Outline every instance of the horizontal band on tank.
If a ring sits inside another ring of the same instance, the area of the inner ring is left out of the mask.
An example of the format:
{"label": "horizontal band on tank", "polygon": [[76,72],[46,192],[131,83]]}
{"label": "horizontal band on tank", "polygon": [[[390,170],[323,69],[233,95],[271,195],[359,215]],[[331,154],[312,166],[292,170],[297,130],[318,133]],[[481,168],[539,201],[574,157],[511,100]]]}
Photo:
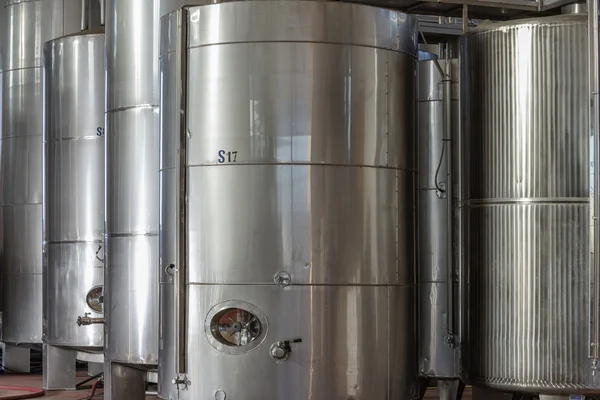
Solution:
{"label": "horizontal band on tank", "polygon": [[[424,191],[422,192],[431,191],[438,191],[438,189],[434,187],[426,187],[424,188],[418,188],[417,191]],[[445,181],[441,181],[440,183],[446,183]]]}
{"label": "horizontal band on tank", "polygon": [[[429,99],[425,100],[419,100],[418,102],[419,104],[432,103],[442,103],[443,101],[443,99]],[[459,99],[455,98],[450,99],[453,101],[459,101]]]}
{"label": "horizontal band on tank", "polygon": [[582,198],[526,198],[504,199],[481,199],[464,201],[460,203],[460,207],[473,207],[491,205],[499,205],[522,204],[587,204],[591,201],[587,196]]}
{"label": "horizontal band on tank", "polygon": [[42,133],[38,134],[32,134],[20,135],[8,136],[4,136],[0,137],[0,141],[3,140],[19,138],[34,137],[42,136]]}
{"label": "horizontal band on tank", "polygon": [[105,238],[110,238],[131,237],[142,236],[146,236],[150,237],[159,236],[159,233],[147,232],[149,233],[105,233]]}
{"label": "horizontal band on tank", "polygon": [[[204,44],[202,45],[188,46],[187,49],[190,50],[197,48],[214,47],[223,45],[242,44],[278,43],[295,44],[323,44],[343,46],[376,49],[409,55],[414,58],[418,58],[407,51],[400,51],[384,47],[347,42],[329,41],[289,40],[262,40],[260,41],[234,41],[215,43]],[[161,55],[160,60],[163,56],[177,52],[175,51],[170,51]]]}
{"label": "horizontal band on tank", "polygon": [[67,244],[88,243],[104,243],[104,241],[102,240],[67,240],[63,241],[44,241],[43,243],[44,245],[63,244]]}
{"label": "horizontal band on tank", "polygon": [[41,202],[37,202],[35,203],[27,203],[9,204],[0,204],[0,207],[14,207],[31,206],[36,206],[44,204]]}
{"label": "horizontal band on tank", "polygon": [[127,106],[108,110],[106,110],[105,114],[107,114],[116,113],[133,109],[142,109],[146,108],[157,109],[160,107],[158,105],[148,104],[143,104],[139,105]]}
{"label": "horizontal band on tank", "polygon": [[[38,66],[24,67],[8,69],[3,69],[0,74],[5,74],[3,73],[18,71],[22,70],[39,69],[43,68],[43,66],[42,65]],[[36,0],[34,1],[38,1],[40,0]]]}
{"label": "horizontal band on tank", "polygon": [[28,273],[22,272],[10,272],[2,271],[4,272],[0,272],[0,276],[7,275],[29,275],[33,276],[42,275],[44,274],[41,272],[37,272],[33,273],[29,272]]}
{"label": "horizontal band on tank", "polygon": [[69,137],[57,139],[52,139],[44,140],[43,143],[51,143],[67,141],[88,140],[101,140],[105,139],[101,136],[96,135],[92,136],[91,135],[89,136],[73,137]]}
{"label": "horizontal band on tank", "polygon": [[43,1],[41,0],[8,0],[6,6],[4,7],[7,7],[20,4],[23,3],[27,3],[32,2]]}
{"label": "horizontal band on tank", "polygon": [[[260,166],[327,166],[332,167],[355,168],[368,168],[392,170],[404,171],[416,173],[418,171],[411,169],[398,168],[387,166],[354,164],[317,163],[303,162],[237,162],[235,163],[221,163],[199,164],[185,165],[189,168],[210,167],[220,166],[219,167]],[[169,168],[163,168],[158,171],[167,171],[176,169],[174,166]]]}
{"label": "horizontal band on tank", "polygon": [[[292,283],[284,287],[357,287],[416,287],[417,283],[411,284],[367,284],[363,283],[349,284],[337,284],[315,283],[304,283],[298,284]],[[236,282],[232,283],[209,283],[187,282],[186,286],[257,286],[266,287],[279,286],[274,283],[267,284],[263,283],[248,282],[240,283]],[[174,284],[170,282],[159,282],[162,284]]]}

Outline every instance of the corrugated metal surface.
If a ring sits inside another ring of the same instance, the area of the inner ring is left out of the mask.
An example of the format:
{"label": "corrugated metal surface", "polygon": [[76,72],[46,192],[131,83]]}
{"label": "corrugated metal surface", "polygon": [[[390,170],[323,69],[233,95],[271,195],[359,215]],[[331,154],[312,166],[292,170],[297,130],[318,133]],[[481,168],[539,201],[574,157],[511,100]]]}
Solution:
{"label": "corrugated metal surface", "polygon": [[463,181],[462,206],[465,230],[464,259],[468,268],[468,336],[465,343],[464,367],[470,381],[504,389],[525,389],[547,393],[565,389],[572,392],[595,386],[588,358],[589,343],[589,174],[587,16],[569,15],[483,27],[463,38],[461,48],[464,64],[461,78],[463,98]]}

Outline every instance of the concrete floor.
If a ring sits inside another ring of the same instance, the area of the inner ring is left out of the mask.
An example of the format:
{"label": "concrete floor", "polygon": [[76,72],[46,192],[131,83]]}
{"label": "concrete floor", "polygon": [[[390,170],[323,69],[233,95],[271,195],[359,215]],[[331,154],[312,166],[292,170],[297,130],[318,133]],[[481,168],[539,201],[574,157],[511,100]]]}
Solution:
{"label": "concrete floor", "polygon": [[[33,388],[41,388],[42,384],[42,374],[37,374],[25,375],[4,373],[0,375],[0,386],[23,386]],[[51,398],[55,400],[72,400],[81,399],[87,397],[92,381],[88,384],[86,384],[82,390],[74,391],[61,391],[49,392],[44,396],[38,398]],[[0,400],[5,396],[23,394],[23,392],[19,392],[4,390],[0,390]],[[425,394],[425,399],[438,399],[437,392],[435,389],[431,389]],[[470,389],[466,389],[463,400],[471,400]],[[96,393],[94,400],[103,399],[101,388]],[[79,375],[80,382],[88,376],[82,371]],[[146,399],[158,399],[157,397],[151,396]]]}
{"label": "concrete floor", "polygon": [[[22,386],[39,389],[42,385],[42,374],[33,374],[27,375],[2,373],[0,376],[0,386]],[[47,392],[45,396],[37,398],[51,398],[55,400],[73,400],[85,398],[87,397],[93,381],[91,381],[83,386],[81,390],[73,391],[59,391]],[[0,389],[0,400],[6,396],[24,394],[24,392],[20,392]],[[99,388],[96,392],[97,396],[94,397],[94,400],[103,399],[103,390]],[[78,380],[82,381],[88,377],[84,370],[78,374]],[[151,396],[146,399],[159,399],[155,396]]]}

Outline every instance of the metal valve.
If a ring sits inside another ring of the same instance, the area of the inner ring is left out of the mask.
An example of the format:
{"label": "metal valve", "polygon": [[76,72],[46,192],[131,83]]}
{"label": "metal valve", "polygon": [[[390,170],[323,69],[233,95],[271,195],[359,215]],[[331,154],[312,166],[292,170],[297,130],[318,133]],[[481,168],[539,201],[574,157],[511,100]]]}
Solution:
{"label": "metal valve", "polygon": [[104,318],[95,318],[89,317],[90,313],[84,313],[84,317],[78,316],[78,317],[76,322],[78,326],[86,325],[99,324],[104,324]]}
{"label": "metal valve", "polygon": [[292,340],[280,341],[273,343],[270,348],[270,356],[278,362],[283,362],[287,361],[292,351],[291,344],[296,343],[302,343],[302,338],[298,338]]}
{"label": "metal valve", "polygon": [[456,340],[454,336],[452,335],[447,335],[444,337],[444,341],[446,345],[452,348],[454,348],[456,344]]}
{"label": "metal valve", "polygon": [[291,276],[288,272],[284,271],[280,271],[275,274],[274,279],[274,283],[280,286],[281,287],[285,287],[291,284]]}
{"label": "metal valve", "polygon": [[179,390],[187,390],[190,385],[191,387],[191,382],[186,375],[177,375],[176,377],[172,379],[172,384],[177,386],[178,391]]}

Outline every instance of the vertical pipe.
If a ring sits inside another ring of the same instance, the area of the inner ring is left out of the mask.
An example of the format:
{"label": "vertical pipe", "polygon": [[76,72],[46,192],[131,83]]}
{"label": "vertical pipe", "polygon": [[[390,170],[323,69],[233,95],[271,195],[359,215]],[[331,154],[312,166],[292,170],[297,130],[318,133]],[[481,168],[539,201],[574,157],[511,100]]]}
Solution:
{"label": "vertical pipe", "polygon": [[177,68],[178,74],[177,78],[178,90],[181,111],[178,116],[180,129],[179,140],[179,158],[177,166],[177,189],[178,199],[177,208],[178,222],[176,242],[178,247],[176,258],[176,267],[174,283],[175,309],[175,365],[178,375],[186,373],[186,313],[187,293],[186,286],[187,264],[187,148],[187,132],[185,111],[187,100],[186,96],[187,76],[187,34],[188,10],[184,7],[178,14],[178,23],[180,31],[177,40],[178,63]]}
{"label": "vertical pipe", "polygon": [[593,215],[591,223],[592,227],[591,231],[593,247],[592,251],[593,269],[591,273],[591,277],[593,289],[592,304],[592,328],[591,328],[594,365],[595,368],[599,357],[599,352],[598,345],[600,341],[599,323],[600,317],[600,311],[599,307],[600,291],[599,281],[600,275],[600,260],[599,255],[600,226],[598,222],[598,218],[600,214],[600,204],[597,189],[600,185],[598,166],[596,161],[599,150],[599,144],[597,130],[600,125],[600,116],[598,104],[599,80],[598,35],[598,0],[590,0],[588,4],[589,63],[590,103],[590,130],[591,162],[593,163],[592,174],[590,181],[590,192],[593,211]]}
{"label": "vertical pipe", "polygon": [[86,31],[89,27],[89,0],[81,0],[81,31]]}
{"label": "vertical pipe", "polygon": [[101,26],[104,26],[105,24],[105,16],[106,0],[99,0],[100,6],[100,22]]}
{"label": "vertical pipe", "polygon": [[[446,155],[447,174],[446,185],[446,198],[448,211],[446,224],[447,258],[447,295],[448,317],[448,332],[450,341],[454,332],[454,307],[455,303],[454,296],[454,265],[453,260],[454,248],[453,244],[454,240],[453,221],[454,216],[453,207],[453,168],[452,139],[452,88],[451,73],[452,69],[451,60],[447,59],[445,65],[445,69],[443,79],[443,91],[444,139],[447,157]],[[447,342],[452,344],[452,341]]]}

